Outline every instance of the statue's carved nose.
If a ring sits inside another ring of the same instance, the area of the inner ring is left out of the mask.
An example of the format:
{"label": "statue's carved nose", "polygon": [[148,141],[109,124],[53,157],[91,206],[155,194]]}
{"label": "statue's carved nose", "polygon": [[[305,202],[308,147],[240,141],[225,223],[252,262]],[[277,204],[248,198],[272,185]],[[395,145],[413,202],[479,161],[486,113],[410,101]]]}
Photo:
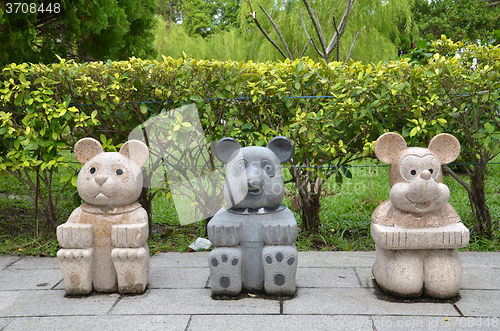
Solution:
{"label": "statue's carved nose", "polygon": [[431,178],[431,174],[429,170],[425,170],[421,172],[420,177],[425,180],[429,180]]}
{"label": "statue's carved nose", "polygon": [[95,180],[98,185],[102,186],[106,181],[108,177],[104,175],[97,175],[99,176],[95,176]]}

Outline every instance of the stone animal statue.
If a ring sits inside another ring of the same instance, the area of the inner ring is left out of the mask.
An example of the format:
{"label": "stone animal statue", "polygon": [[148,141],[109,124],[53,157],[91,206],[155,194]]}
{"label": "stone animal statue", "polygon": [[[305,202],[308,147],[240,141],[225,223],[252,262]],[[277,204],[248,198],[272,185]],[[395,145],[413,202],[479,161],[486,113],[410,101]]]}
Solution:
{"label": "stone animal statue", "polygon": [[460,221],[459,215],[449,203],[450,192],[447,186],[442,183],[441,165],[454,161],[460,153],[460,144],[454,136],[445,133],[437,135],[431,140],[427,148],[407,147],[404,138],[395,133],[386,133],[379,137],[375,144],[375,154],[380,161],[389,165],[390,198],[378,206],[372,214],[371,234],[376,244],[376,259],[372,271],[378,285],[386,292],[401,297],[418,297],[422,295],[442,299],[454,297],[460,289],[462,277],[462,267],[457,248],[465,247],[469,240],[469,231]]}
{"label": "stone animal statue", "polygon": [[297,225],[293,213],[281,203],[284,196],[284,185],[281,164],[290,160],[294,152],[294,146],[288,138],[279,136],[274,138],[264,147],[253,146],[242,148],[234,138],[223,138],[216,144],[215,153],[217,158],[227,165],[224,189],[224,196],[227,206],[221,209],[208,223],[208,238],[217,247],[209,254],[209,265],[211,276],[212,295],[236,295],[244,289],[250,292],[260,292],[264,290],[267,294],[280,295],[293,295],[295,291],[295,279],[297,264],[297,252],[294,242],[297,236]]}
{"label": "stone animal statue", "polygon": [[78,175],[77,186],[78,194],[86,202],[72,212],[67,222],[57,228],[57,238],[63,249],[59,250],[57,255],[64,279],[66,293],[70,295],[85,295],[93,290],[100,292],[143,293],[148,283],[149,271],[149,251],[146,241],[148,237],[148,214],[137,201],[141,193],[143,181],[141,168],[147,161],[149,154],[147,146],[141,141],[133,140],[126,142],[118,152],[103,152],[103,148],[97,140],[90,138],[85,138],[78,141],[74,148],[76,158],[83,166]]}

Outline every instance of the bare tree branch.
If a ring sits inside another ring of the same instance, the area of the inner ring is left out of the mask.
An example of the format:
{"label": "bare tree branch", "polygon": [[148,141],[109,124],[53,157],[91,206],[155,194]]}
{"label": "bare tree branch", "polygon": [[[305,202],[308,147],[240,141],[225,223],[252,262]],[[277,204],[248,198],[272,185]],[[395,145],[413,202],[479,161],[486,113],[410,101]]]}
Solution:
{"label": "bare tree branch", "polygon": [[345,64],[347,64],[351,56],[352,51],[356,42],[360,32],[358,31],[355,36],[350,48],[348,55],[346,59]]}
{"label": "bare tree branch", "polygon": [[327,49],[324,41],[323,34],[321,31],[321,30],[317,23],[309,3],[307,0],[303,0],[310,17],[319,39],[323,50],[323,54],[327,55]]}
{"label": "bare tree branch", "polygon": [[311,42],[310,38],[308,41],[308,42],[301,53],[300,57],[301,59],[304,55],[304,54],[308,47]]}
{"label": "bare tree branch", "polygon": [[338,28],[339,34],[336,33],[332,38],[327,48],[325,53],[328,55],[331,53],[336,43],[339,41],[343,34],[345,30],[350,12],[355,1],[356,0],[348,0],[346,10]]}
{"label": "bare tree branch", "polygon": [[[336,35],[340,35],[336,22],[336,19],[334,15],[332,18],[332,22],[335,28],[336,33],[334,34]],[[339,55],[340,43],[338,39],[336,43],[336,48],[337,52],[336,60],[339,61]]]}
{"label": "bare tree branch", "polygon": [[324,53],[321,52],[316,45],[313,40],[309,35],[305,26],[301,12],[299,10],[299,15],[301,20],[304,31],[309,41],[313,46],[318,54],[323,58],[325,57]]}
{"label": "bare tree branch", "polygon": [[279,36],[287,52],[288,56],[289,59],[293,61],[293,58],[283,37],[279,29],[274,21],[268,13],[263,7],[263,6],[259,4],[259,6],[261,9],[265,14],[275,29]]}
{"label": "bare tree branch", "polygon": [[286,54],[284,52],[269,35],[263,28],[260,23],[256,17],[256,12],[250,12],[249,14],[253,19],[255,23],[260,30],[266,38],[282,55],[285,59],[288,58]]}

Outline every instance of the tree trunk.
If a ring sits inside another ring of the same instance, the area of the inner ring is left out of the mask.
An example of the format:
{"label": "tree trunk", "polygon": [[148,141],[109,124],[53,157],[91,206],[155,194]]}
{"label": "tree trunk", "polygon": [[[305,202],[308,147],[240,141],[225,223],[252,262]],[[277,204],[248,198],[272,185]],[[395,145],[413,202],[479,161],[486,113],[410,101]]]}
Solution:
{"label": "tree trunk", "polygon": [[321,206],[321,203],[319,199],[320,194],[309,194],[308,201],[302,201],[302,216],[301,214],[302,222],[302,231],[310,233],[318,233],[320,221],[319,215],[319,211]]}
{"label": "tree trunk", "polygon": [[481,164],[474,164],[473,172],[467,171],[468,176],[471,180],[471,186],[467,183],[451,169],[447,166],[443,165],[444,172],[448,173],[464,187],[468,193],[473,217],[475,222],[475,231],[479,234],[489,234],[492,230],[491,218],[488,207],[486,203],[486,198],[484,188],[484,172],[486,168],[486,162],[481,162]]}
{"label": "tree trunk", "polygon": [[491,218],[488,207],[486,203],[486,199],[484,187],[484,172],[487,165],[481,164],[475,164],[474,167],[474,171],[471,178],[471,184],[472,194],[471,199],[473,203],[472,207],[474,216],[476,221],[476,230],[478,233],[485,234],[491,233],[492,229]]}
{"label": "tree trunk", "polygon": [[149,193],[150,189],[147,187],[143,187],[139,199],[139,201],[144,209],[146,210],[148,217],[149,238],[152,238],[153,231],[152,226],[152,201],[154,197],[154,195]]}

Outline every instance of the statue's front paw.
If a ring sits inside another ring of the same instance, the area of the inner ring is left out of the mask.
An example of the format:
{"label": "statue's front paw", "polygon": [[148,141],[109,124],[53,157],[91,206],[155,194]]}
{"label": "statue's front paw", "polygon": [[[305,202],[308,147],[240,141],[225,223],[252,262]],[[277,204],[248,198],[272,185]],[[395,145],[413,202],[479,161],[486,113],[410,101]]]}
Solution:
{"label": "statue's front paw", "polygon": [[59,243],[61,247],[66,248],[76,248],[83,249],[92,247],[93,237],[92,231],[92,227],[90,224],[70,223],[66,223],[61,225],[57,227],[57,238]]}
{"label": "statue's front paw", "polygon": [[123,248],[132,248],[139,247],[143,246],[146,242],[148,238],[149,232],[148,223],[144,223],[140,224],[129,224],[113,225],[111,233],[112,242],[114,247]]}
{"label": "statue's front paw", "polygon": [[296,240],[298,231],[296,224],[277,224],[273,222],[266,222],[261,225],[261,230],[262,237],[266,245],[291,245]]}
{"label": "statue's front paw", "polygon": [[226,225],[208,225],[208,236],[210,241],[216,246],[237,246],[241,242],[243,233],[243,226],[241,222],[236,225],[232,224]]}

